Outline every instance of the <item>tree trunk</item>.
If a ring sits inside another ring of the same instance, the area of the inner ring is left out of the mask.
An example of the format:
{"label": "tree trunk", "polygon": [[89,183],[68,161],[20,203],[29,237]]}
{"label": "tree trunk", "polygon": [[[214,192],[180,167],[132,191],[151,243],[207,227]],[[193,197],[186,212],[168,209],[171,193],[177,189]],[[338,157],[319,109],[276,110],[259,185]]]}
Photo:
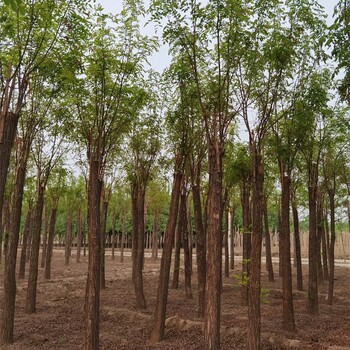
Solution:
{"label": "tree trunk", "polygon": [[327,251],[326,236],[326,229],[325,227],[327,219],[324,213],[323,214],[323,220],[321,241],[322,247],[322,252],[323,268],[323,272],[324,278],[327,282],[329,280],[328,261],[327,257],[328,257]]}
{"label": "tree trunk", "polygon": [[234,223],[235,213],[235,208],[233,208],[232,211],[231,215],[230,228],[231,233],[230,248],[231,253],[230,258],[230,269],[233,270],[234,270],[235,261],[234,257],[235,245],[235,227]]}
{"label": "tree trunk", "polygon": [[261,288],[260,283],[261,261],[262,226],[262,198],[263,184],[264,180],[262,158],[257,149],[254,143],[252,147],[253,159],[253,172],[252,201],[253,205],[252,236],[252,247],[250,269],[248,295],[248,322],[247,345],[247,350],[260,350],[260,331],[261,327],[260,304],[260,294]]}
{"label": "tree trunk", "polygon": [[156,208],[154,211],[153,223],[152,238],[152,257],[153,259],[157,259],[158,257],[158,224],[159,216],[158,211]]}
{"label": "tree trunk", "polygon": [[44,268],[46,259],[47,241],[48,222],[49,220],[49,212],[47,208],[46,207],[44,211],[43,230],[43,238],[42,249],[41,264],[41,268]]}
{"label": "tree trunk", "polygon": [[[15,313],[16,285],[16,267],[18,244],[19,238],[22,207],[23,193],[26,173],[27,161],[27,154],[21,154],[20,157],[17,169],[16,178],[13,190],[12,199],[12,209],[10,215],[10,230],[8,250],[4,274],[4,290],[3,311],[1,317],[0,344],[8,344],[13,342],[14,317]],[[22,151],[26,152],[25,149]]]}
{"label": "tree trunk", "polygon": [[112,260],[116,259],[115,258],[115,254],[116,236],[116,227],[117,215],[116,211],[113,212],[112,223]]}
{"label": "tree trunk", "polygon": [[268,272],[269,281],[274,283],[274,276],[272,259],[271,248],[271,243],[268,219],[268,218],[267,195],[264,196],[263,207],[264,205],[263,213],[264,221],[265,235],[265,239],[266,259],[266,268]]}
{"label": "tree trunk", "polygon": [[308,296],[308,303],[307,307],[309,314],[314,315],[318,315],[319,311],[318,298],[318,292],[317,269],[317,217],[316,213],[317,187],[317,165],[312,163],[311,168],[309,183],[308,187],[309,209],[309,273]]}
{"label": "tree trunk", "polygon": [[58,199],[54,203],[53,207],[51,210],[48,239],[47,250],[45,267],[44,278],[49,280],[51,277],[51,263],[53,252],[53,247],[55,231],[55,226],[57,214]]}
{"label": "tree trunk", "polygon": [[181,230],[182,238],[184,253],[185,279],[185,284],[186,298],[191,299],[193,298],[191,282],[192,269],[191,262],[189,242],[189,235],[187,215],[187,194],[185,188],[181,194],[180,212],[179,214],[182,218],[182,226]]}
{"label": "tree trunk", "polygon": [[87,283],[85,300],[86,312],[86,329],[85,342],[87,350],[99,350],[99,314],[100,292],[100,277],[101,245],[100,204],[102,187],[102,183],[99,172],[99,162],[96,160],[90,160],[90,166],[88,184],[88,228],[89,246],[88,244],[89,253]]}
{"label": "tree trunk", "polygon": [[282,288],[283,310],[283,329],[291,332],[295,332],[295,324],[293,303],[292,288],[291,256],[290,249],[290,207],[289,203],[290,199],[290,175],[281,174],[281,185],[282,189],[281,206],[281,229],[280,236],[283,241],[282,246],[282,265],[283,263],[282,272],[283,272],[282,279]]}
{"label": "tree trunk", "polygon": [[207,241],[207,262],[206,269],[205,302],[204,335],[204,349],[209,350],[216,350],[220,349],[220,320],[221,298],[222,262],[222,237],[221,233],[222,213],[222,150],[219,144],[218,140],[213,140],[210,144],[208,152],[209,172],[208,210]]}
{"label": "tree trunk", "polygon": [[206,270],[206,234],[204,230],[202,210],[200,194],[200,178],[197,178],[196,183],[192,187],[192,192],[194,212],[194,217],[196,233],[196,256],[197,266],[198,288],[198,317],[204,317],[205,290]]}
{"label": "tree trunk", "polygon": [[334,282],[335,274],[335,256],[334,252],[335,244],[335,190],[333,189],[328,189],[329,200],[330,204],[330,233],[329,256],[329,274],[328,297],[328,304],[331,305],[333,304]]}
{"label": "tree trunk", "polygon": [[181,171],[176,171],[175,174],[172,191],[167,226],[164,235],[164,244],[159,276],[155,314],[153,327],[150,339],[153,342],[158,342],[164,338],[164,333],[167,303],[170,271],[172,250],[175,235],[176,225],[179,203],[180,191],[183,178],[183,175]]}
{"label": "tree trunk", "polygon": [[322,284],[324,281],[323,270],[321,253],[323,228],[323,200],[322,195],[320,187],[317,192],[317,207],[316,211],[317,221],[317,251],[316,249],[317,255],[317,268],[318,280],[318,284]]}
{"label": "tree trunk", "polygon": [[302,291],[303,289],[302,265],[301,256],[301,247],[300,238],[299,223],[299,219],[297,206],[295,200],[295,195],[293,195],[292,203],[293,221],[294,230],[295,250],[296,257],[297,279],[297,290]]}
{"label": "tree trunk", "polygon": [[5,189],[11,153],[15,137],[18,122],[19,118],[19,114],[14,113],[5,111],[0,113],[0,122],[1,126],[0,139],[0,260],[2,257],[3,227],[2,222],[2,217],[4,198]]}
{"label": "tree trunk", "polygon": [[243,179],[241,199],[242,204],[243,226],[243,247],[242,268],[241,291],[241,306],[248,306],[248,283],[250,267],[251,247],[251,236],[250,227],[251,223],[250,202],[250,183],[249,185],[250,180],[246,179]]}
{"label": "tree trunk", "polygon": [[108,202],[105,197],[102,203],[101,224],[101,265],[100,286],[101,290],[106,288],[105,267],[105,252],[106,232],[106,226],[107,214],[108,206]]}
{"label": "tree trunk", "polygon": [[32,237],[31,251],[29,272],[25,311],[27,313],[34,313],[36,310],[36,298],[37,286],[38,268],[39,260],[40,238],[42,221],[42,217],[44,201],[44,197],[45,187],[39,184],[37,187],[37,199],[35,209],[34,222],[33,226]]}
{"label": "tree trunk", "polygon": [[144,296],[143,283],[144,244],[145,238],[145,190],[141,184],[134,184],[133,199],[133,206],[132,204],[133,212],[133,279],[136,298],[137,309],[146,309],[146,301]]}
{"label": "tree trunk", "polygon": [[25,268],[27,251],[27,247],[29,242],[32,223],[32,218],[33,212],[32,203],[30,200],[29,205],[29,207],[27,213],[24,227],[23,238],[22,248],[21,252],[20,261],[19,271],[18,278],[20,279],[24,279],[25,277]]}
{"label": "tree trunk", "polygon": [[225,269],[224,267],[225,273],[225,277],[229,277],[229,266],[230,262],[229,253],[229,212],[227,209],[225,212],[225,225],[224,230],[225,228],[224,237],[224,242],[225,260]]}
{"label": "tree trunk", "polygon": [[81,209],[82,208],[78,207],[77,212],[77,239],[76,262],[79,263],[80,261],[81,253],[82,235],[82,224]]}
{"label": "tree trunk", "polygon": [[121,263],[123,262],[124,254],[125,236],[125,232],[126,216],[126,208],[123,209],[122,220],[122,229],[121,246],[121,257],[120,259]]}
{"label": "tree trunk", "polygon": [[65,265],[69,265],[71,253],[72,235],[72,214],[71,210],[68,210],[67,215],[66,227],[65,240]]}
{"label": "tree trunk", "polygon": [[178,221],[175,236],[175,244],[174,261],[173,274],[172,285],[172,289],[177,289],[178,287],[179,282],[180,262],[181,241],[181,232],[183,224],[182,219],[183,219],[181,213],[181,203],[180,205],[178,219]]}

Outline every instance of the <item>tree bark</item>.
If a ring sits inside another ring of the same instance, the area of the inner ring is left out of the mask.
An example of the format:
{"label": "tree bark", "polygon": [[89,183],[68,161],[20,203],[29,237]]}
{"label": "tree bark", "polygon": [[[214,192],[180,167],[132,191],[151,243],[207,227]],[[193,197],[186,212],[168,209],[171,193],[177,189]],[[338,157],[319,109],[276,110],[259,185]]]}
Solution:
{"label": "tree bark", "polygon": [[87,282],[85,301],[86,311],[86,329],[85,342],[87,350],[99,350],[99,325],[100,283],[100,272],[101,250],[100,200],[101,200],[102,183],[99,172],[99,161],[91,159],[90,164],[88,186],[88,230],[89,246],[88,244],[89,254]]}
{"label": "tree bark", "polygon": [[231,250],[230,261],[230,269],[233,270],[234,270],[235,261],[234,257],[235,245],[235,227],[234,223],[235,213],[235,208],[232,209],[230,226],[231,230],[231,235],[230,246]]}
{"label": "tree bark", "polygon": [[179,282],[180,262],[181,241],[181,232],[183,225],[181,211],[181,203],[180,205],[178,219],[176,231],[175,236],[175,243],[174,262],[173,273],[172,286],[171,284],[172,289],[177,289],[178,287]]}
{"label": "tree bark", "polygon": [[225,267],[224,269],[225,273],[225,277],[229,277],[229,266],[230,262],[229,251],[229,212],[227,209],[225,212],[225,222],[224,231],[225,229],[224,236],[224,243],[225,261]]}
{"label": "tree bark", "polygon": [[222,264],[222,237],[221,233],[222,213],[222,149],[218,140],[213,140],[209,144],[208,154],[209,172],[208,210],[207,241],[207,262],[206,269],[205,302],[204,335],[204,349],[209,350],[216,350],[220,349],[220,320],[221,298]]}
{"label": "tree bark", "polygon": [[106,288],[105,267],[105,252],[106,232],[107,211],[108,209],[108,202],[105,197],[102,203],[101,224],[101,271],[100,282],[100,286],[101,290]]}
{"label": "tree bark", "polygon": [[329,257],[329,274],[328,295],[328,304],[331,305],[333,304],[334,285],[335,267],[335,256],[334,252],[335,244],[335,191],[332,187],[331,189],[328,189],[328,193],[330,205],[330,236],[329,253],[328,251]]}
{"label": "tree bark", "polygon": [[173,184],[167,226],[164,235],[164,244],[159,276],[155,314],[153,327],[150,339],[153,342],[158,342],[164,338],[164,333],[166,312],[168,293],[170,271],[172,250],[174,240],[176,225],[179,204],[180,190],[183,179],[183,175],[181,171],[176,171]]}
{"label": "tree bark", "polygon": [[309,211],[309,274],[308,295],[308,299],[307,310],[310,315],[319,315],[318,294],[317,265],[317,218],[316,214],[317,186],[317,164],[312,164],[310,171],[308,189]]}
{"label": "tree bark", "polygon": [[264,196],[263,207],[264,205],[263,212],[264,221],[265,235],[265,239],[266,259],[266,268],[268,272],[269,281],[274,283],[274,275],[272,259],[271,248],[271,243],[268,219],[268,218],[267,195]]}
{"label": "tree bark", "polygon": [[43,234],[42,249],[41,264],[41,268],[44,268],[46,259],[47,243],[47,233],[48,229],[49,213],[47,208],[46,207],[44,211],[43,230]]}
{"label": "tree bark", "polygon": [[321,189],[319,188],[317,192],[317,207],[316,211],[317,221],[317,251],[316,249],[317,255],[317,267],[318,279],[318,283],[321,284],[324,282],[323,270],[321,252],[322,243],[323,225],[323,197],[321,193]]}
{"label": "tree bark", "polygon": [[77,214],[77,241],[76,262],[79,263],[80,261],[81,254],[82,236],[82,224],[81,209],[82,208],[78,207]]}
{"label": "tree bark", "polygon": [[252,146],[253,162],[253,175],[252,198],[253,207],[252,234],[252,246],[248,292],[248,323],[247,346],[247,350],[260,350],[260,337],[261,327],[260,304],[260,294],[261,288],[260,283],[261,261],[262,228],[262,195],[264,178],[263,175],[263,167],[261,154],[258,153],[257,147],[254,142]]}
{"label": "tree bark", "polygon": [[196,183],[192,187],[192,192],[194,212],[194,217],[196,232],[196,255],[197,267],[198,289],[198,317],[204,317],[205,290],[206,270],[206,234],[204,230],[202,210],[200,192],[200,178],[197,178]]}
{"label": "tree bark", "polygon": [[124,254],[125,237],[125,233],[126,215],[126,208],[123,209],[122,220],[122,231],[121,244],[121,248],[120,253],[121,251],[121,255],[120,259],[121,263],[123,262]]}
{"label": "tree bark", "polygon": [[20,155],[19,163],[17,167],[16,178],[13,190],[12,199],[12,209],[10,213],[10,230],[8,251],[4,273],[4,290],[3,311],[1,317],[0,344],[8,344],[13,342],[14,319],[15,313],[16,285],[16,266],[19,237],[23,195],[27,164],[28,152],[24,149],[25,153]]}
{"label": "tree bark", "polygon": [[65,239],[65,265],[69,265],[71,253],[72,233],[72,214],[71,210],[68,210],[67,215]]}
{"label": "tree bark", "polygon": [[155,209],[154,212],[153,221],[152,240],[152,257],[153,259],[157,259],[158,257],[158,228],[159,214],[157,209]]}
{"label": "tree bark", "polygon": [[46,260],[45,267],[44,278],[48,280],[51,278],[51,263],[53,252],[53,247],[55,231],[55,226],[57,214],[58,199],[54,203],[53,207],[51,210],[49,228],[48,240],[47,249]]}
{"label": "tree bark", "polygon": [[301,250],[300,236],[299,223],[299,219],[297,206],[295,200],[295,193],[293,196],[292,202],[293,222],[294,229],[295,251],[296,257],[297,279],[297,290],[302,291],[303,289],[303,280],[302,271]]}
{"label": "tree bark", "polygon": [[27,248],[29,242],[32,223],[33,207],[31,200],[29,203],[29,207],[27,213],[24,227],[23,238],[22,248],[21,252],[20,261],[19,271],[18,278],[20,279],[24,279],[25,277],[25,266],[27,258],[26,257],[28,249]]}
{"label": "tree bark", "polygon": [[281,229],[280,236],[283,241],[282,246],[282,263],[283,265],[282,270],[283,274],[282,277],[282,288],[283,310],[283,329],[291,332],[295,332],[295,325],[293,301],[292,290],[291,256],[290,249],[290,207],[289,203],[290,199],[290,174],[287,175],[282,173],[281,178],[282,195],[281,200]]}
{"label": "tree bark", "polygon": [[42,217],[44,201],[44,197],[45,187],[38,183],[37,190],[37,198],[36,202],[33,228],[32,237],[32,242],[29,271],[28,282],[25,311],[27,313],[34,313],[36,310],[36,298],[37,286],[38,268],[39,260],[40,238],[42,221]]}

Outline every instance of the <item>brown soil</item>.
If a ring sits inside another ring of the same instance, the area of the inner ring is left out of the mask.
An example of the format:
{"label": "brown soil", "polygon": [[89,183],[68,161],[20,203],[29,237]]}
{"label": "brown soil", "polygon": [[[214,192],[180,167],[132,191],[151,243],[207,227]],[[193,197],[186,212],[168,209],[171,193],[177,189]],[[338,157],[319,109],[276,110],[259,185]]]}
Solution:
{"label": "brown soil", "polygon": [[[157,288],[159,266],[160,260],[154,261],[149,258],[145,258],[144,278],[146,299],[148,303],[147,310],[139,312],[135,306],[133,288],[131,281],[131,257],[125,257],[123,265],[117,256],[113,262],[109,254],[106,258],[106,270],[107,288],[101,292],[100,349],[123,349],[127,350],[154,349],[184,349],[189,350],[202,349],[202,338],[201,321],[196,315],[197,304],[196,295],[196,277],[194,272],[193,278],[194,300],[186,300],[183,285],[183,273],[180,277],[180,286],[178,290],[169,289],[169,297],[165,340],[157,344],[149,344],[148,340],[150,335]],[[39,277],[37,301],[37,312],[31,316],[24,313],[24,305],[26,290],[26,281],[19,281],[15,327],[15,343],[4,349],[9,350],[66,349],[68,350],[83,349],[85,323],[83,310],[87,264],[87,258],[82,258],[78,265],[73,254],[69,267],[64,265],[63,251],[55,250],[53,262],[52,281],[43,281],[43,268],[39,272]],[[335,295],[334,306],[329,306],[326,302],[327,284],[320,286],[320,317],[310,317],[306,312],[306,292],[294,292],[294,301],[297,329],[297,334],[288,334],[281,329],[281,282],[279,277],[275,283],[268,283],[264,270],[262,280],[263,291],[262,320],[262,349],[310,349],[319,350],[350,346],[350,268],[336,268]],[[247,317],[247,308],[240,306],[240,292],[237,280],[234,276],[239,274],[242,265],[236,263],[236,270],[231,272],[231,277],[224,279],[222,295],[222,330],[221,349],[245,349]],[[0,294],[4,293],[0,285]],[[307,285],[306,276],[303,282]],[[308,270],[304,266],[304,274]]]}

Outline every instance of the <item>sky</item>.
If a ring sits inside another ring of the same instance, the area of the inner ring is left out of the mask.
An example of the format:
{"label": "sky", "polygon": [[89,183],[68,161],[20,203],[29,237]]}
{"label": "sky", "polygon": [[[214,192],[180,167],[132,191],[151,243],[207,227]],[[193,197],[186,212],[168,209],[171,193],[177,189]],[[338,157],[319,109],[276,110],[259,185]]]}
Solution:
{"label": "sky", "polygon": [[[152,68],[160,72],[161,72],[168,66],[170,62],[170,58],[168,54],[168,46],[162,46],[158,52],[154,53],[150,60],[149,60],[152,66]],[[123,0],[97,0],[97,2],[101,4],[104,8],[106,12],[111,13],[119,13],[122,7]],[[332,24],[332,17],[334,8],[338,1],[339,0],[319,0],[318,2],[324,7],[326,12],[328,16],[327,20],[328,24]],[[154,26],[153,28],[151,24],[145,27],[145,33],[151,36],[155,35]],[[150,0],[144,0],[146,7],[148,6]]]}

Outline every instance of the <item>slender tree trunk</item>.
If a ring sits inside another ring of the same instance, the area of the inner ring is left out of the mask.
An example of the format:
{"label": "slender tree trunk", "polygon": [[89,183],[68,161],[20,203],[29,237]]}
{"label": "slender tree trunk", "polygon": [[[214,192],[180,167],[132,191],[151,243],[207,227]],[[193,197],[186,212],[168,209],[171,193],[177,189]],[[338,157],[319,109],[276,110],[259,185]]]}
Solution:
{"label": "slender tree trunk", "polygon": [[153,259],[157,259],[158,257],[158,224],[159,216],[158,211],[156,208],[154,211],[153,221],[152,240],[152,257]]}
{"label": "slender tree trunk", "polygon": [[225,265],[224,269],[225,273],[225,277],[229,277],[229,266],[230,262],[229,253],[229,211],[227,210],[225,210],[225,225],[224,230],[225,228],[224,237],[224,243],[225,261]]}
{"label": "slender tree trunk", "polygon": [[69,265],[71,252],[72,234],[72,215],[71,210],[68,210],[67,215],[66,227],[65,240],[65,265]]}
{"label": "slender tree trunk", "polygon": [[77,212],[77,239],[76,262],[79,263],[80,261],[81,254],[82,236],[82,224],[81,209],[82,208],[78,207]]}
{"label": "slender tree trunk", "polygon": [[32,203],[30,200],[29,205],[29,207],[27,213],[24,227],[23,240],[21,254],[20,258],[20,262],[18,278],[20,279],[24,279],[25,277],[25,268],[27,251],[27,247],[29,242],[32,223],[32,218],[33,212]]}
{"label": "slender tree trunk", "polygon": [[303,289],[303,280],[302,271],[301,250],[300,236],[299,223],[299,219],[297,206],[295,200],[295,195],[293,195],[292,203],[293,221],[294,230],[295,250],[296,257],[297,279],[297,290],[302,291]]}
{"label": "slender tree trunk", "polygon": [[282,189],[281,206],[281,239],[283,240],[282,249],[282,261],[283,265],[282,288],[283,310],[283,327],[285,331],[295,332],[295,325],[293,301],[292,290],[292,279],[291,264],[290,241],[290,207],[289,203],[290,199],[290,175],[281,174],[281,185]]}
{"label": "slender tree trunk", "polygon": [[117,215],[116,211],[113,212],[112,223],[112,260],[116,259],[115,258],[115,254],[116,236],[116,227]]}
{"label": "slender tree trunk", "polygon": [[41,264],[41,268],[44,268],[46,259],[47,241],[48,222],[49,220],[49,212],[47,207],[46,206],[44,211],[43,230],[43,234],[42,249]]}
{"label": "slender tree trunk", "polygon": [[264,196],[263,207],[264,205],[263,213],[264,221],[265,235],[265,239],[266,259],[266,266],[268,273],[269,280],[270,282],[274,282],[274,276],[272,259],[271,248],[271,243],[268,219],[268,218],[267,195]]}
{"label": "slender tree trunk", "polygon": [[324,278],[327,282],[329,280],[328,261],[327,247],[326,240],[326,229],[325,227],[327,218],[326,217],[323,212],[323,217],[322,222],[323,220],[321,241],[322,247],[322,254],[323,268],[323,272]]}
{"label": "slender tree trunk", "polygon": [[10,217],[11,213],[10,202],[10,197],[6,198],[4,203],[3,210],[3,226],[4,240],[3,251],[4,255],[5,265],[6,267],[8,253],[8,249],[10,232],[10,224],[11,226]]}
{"label": "slender tree trunk", "polygon": [[108,200],[107,202],[105,197],[102,203],[101,224],[101,266],[100,264],[101,269],[100,282],[100,286],[101,290],[106,288],[105,267],[105,252],[106,232],[106,224],[107,216],[108,204]]}
{"label": "slender tree trunk", "polygon": [[319,311],[318,298],[318,291],[317,268],[317,216],[316,214],[317,208],[316,202],[317,198],[317,165],[312,163],[312,166],[308,188],[309,206],[309,274],[308,297],[308,304],[307,308],[310,315],[318,315]]}
{"label": "slender tree trunk", "polygon": [[231,250],[230,261],[230,269],[233,270],[234,270],[235,261],[234,257],[235,245],[235,227],[234,223],[235,213],[235,208],[233,208],[232,211],[231,216],[230,227],[231,235],[230,246]]}
{"label": "slender tree trunk", "polygon": [[243,226],[243,252],[242,269],[241,292],[241,306],[248,306],[248,283],[250,266],[251,250],[252,249],[251,242],[251,232],[250,227],[251,223],[250,202],[250,184],[248,179],[243,179],[241,199],[242,204]]}
{"label": "slender tree trunk", "polygon": [[88,226],[89,246],[88,244],[89,254],[87,282],[85,301],[86,311],[86,329],[85,342],[87,350],[99,350],[99,323],[100,285],[100,272],[101,250],[101,235],[100,231],[101,227],[100,222],[100,204],[102,188],[102,183],[99,172],[99,162],[96,160],[91,160],[90,165],[88,185]]}
{"label": "slender tree trunk", "polygon": [[182,218],[182,229],[181,229],[184,254],[185,278],[185,284],[186,298],[189,299],[193,298],[191,282],[192,269],[191,262],[189,242],[189,235],[187,215],[188,214],[187,207],[187,194],[185,189],[183,189],[181,195],[180,212],[179,214]]}
{"label": "slender tree trunk", "polygon": [[172,285],[172,289],[177,289],[178,287],[179,282],[180,262],[181,241],[181,232],[183,225],[181,211],[181,203],[180,206],[178,218],[178,221],[175,236],[175,244],[174,261],[173,274]]}
{"label": "slender tree trunk", "polygon": [[260,283],[261,261],[262,228],[262,198],[263,184],[264,180],[262,158],[257,149],[255,143],[252,145],[253,151],[253,172],[252,201],[253,205],[252,236],[252,246],[250,270],[248,294],[248,323],[247,346],[247,350],[260,350],[260,335],[261,327],[260,304],[260,292],[261,288]]}
{"label": "slender tree trunk", "polygon": [[32,242],[29,271],[28,282],[25,311],[27,313],[34,313],[36,310],[36,298],[37,286],[38,268],[39,260],[40,238],[44,200],[45,187],[39,184],[37,187],[37,199],[35,209],[34,222],[33,227],[32,238]]}
{"label": "slender tree trunk", "polygon": [[13,342],[14,319],[15,313],[16,285],[16,266],[18,245],[20,229],[20,223],[22,208],[23,193],[25,180],[28,154],[28,151],[27,154],[23,154],[19,160],[13,192],[12,199],[12,209],[10,215],[10,230],[8,251],[4,274],[4,291],[3,310],[1,315],[0,344],[8,344]]}
{"label": "slender tree trunk", "polygon": [[196,233],[196,256],[197,266],[198,288],[198,317],[204,317],[205,293],[206,267],[206,234],[204,230],[202,210],[200,192],[200,178],[196,178],[196,183],[192,187],[192,192],[194,212],[194,217]]}
{"label": "slender tree trunk", "polygon": [[121,257],[120,259],[121,263],[123,262],[124,254],[125,236],[125,232],[126,216],[126,208],[123,209],[122,220],[122,229],[121,246]]}
{"label": "slender tree trunk", "polygon": [[2,216],[4,200],[4,196],[6,183],[7,178],[10,159],[18,122],[19,118],[19,114],[5,111],[6,112],[1,111],[0,114],[0,179],[0,262],[1,264],[2,253],[3,233]]}
{"label": "slender tree trunk", "polygon": [[329,274],[328,297],[328,304],[331,305],[333,304],[334,285],[335,273],[335,256],[334,252],[335,244],[335,191],[332,187],[331,189],[328,189],[329,200],[330,204],[330,233],[329,256]]}
{"label": "slender tree trunk", "polygon": [[171,196],[168,220],[165,233],[163,252],[161,260],[160,272],[159,277],[154,322],[152,332],[150,338],[152,342],[158,342],[164,338],[164,333],[167,303],[170,271],[172,250],[174,240],[179,203],[180,191],[183,179],[183,175],[181,171],[176,171],[175,174]]}
{"label": "slender tree trunk", "polygon": [[51,278],[51,264],[53,252],[53,247],[55,232],[55,226],[57,214],[58,199],[54,203],[53,207],[51,210],[49,228],[48,240],[47,249],[46,260],[45,267],[44,278],[48,280]]}
{"label": "slender tree trunk", "polygon": [[216,350],[220,349],[220,320],[221,298],[222,262],[222,237],[221,233],[222,213],[222,151],[218,140],[213,140],[208,149],[209,175],[208,208],[207,245],[207,262],[206,269],[205,302],[204,335],[204,350]]}
{"label": "slender tree trunk", "polygon": [[322,229],[323,223],[323,198],[320,187],[317,192],[317,208],[316,210],[317,222],[317,266],[318,280],[318,284],[322,284],[324,281],[323,270],[321,252],[323,227]]}

